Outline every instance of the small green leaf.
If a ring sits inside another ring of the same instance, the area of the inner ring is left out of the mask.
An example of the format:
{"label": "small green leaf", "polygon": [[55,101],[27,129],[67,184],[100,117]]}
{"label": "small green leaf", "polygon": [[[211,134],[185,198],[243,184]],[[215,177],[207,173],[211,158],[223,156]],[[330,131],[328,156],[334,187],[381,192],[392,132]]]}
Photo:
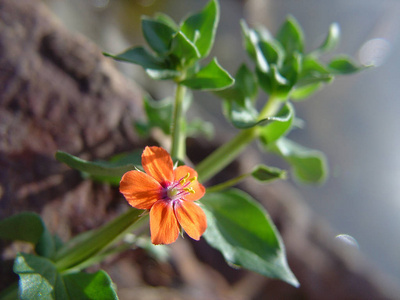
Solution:
{"label": "small green leaf", "polygon": [[[109,161],[98,161],[99,164],[105,167],[110,168],[126,167],[129,166],[134,165],[136,169],[141,169],[141,158],[142,150],[138,149],[131,152],[123,153],[118,154],[112,157],[111,157]],[[120,182],[121,178],[120,172],[118,175],[114,174],[103,176],[105,175],[99,175],[89,174],[90,178],[95,181],[107,183],[114,186],[118,186]]]}
{"label": "small green leaf", "polygon": [[237,128],[244,129],[253,127],[259,124],[260,122],[258,119],[258,113],[250,99],[246,98],[242,102],[234,101],[229,102],[227,101],[225,102],[226,110],[228,110],[228,114],[229,118],[233,125]]}
{"label": "small green leaf", "polygon": [[258,113],[254,106],[254,102],[258,93],[257,87],[258,88],[256,79],[253,73],[243,64],[237,72],[234,85],[226,89],[214,92],[216,95],[224,99],[223,106],[224,104],[224,111],[226,116],[236,128],[245,128],[254,126],[257,122]]}
{"label": "small green leaf", "polygon": [[295,111],[293,107],[290,102],[286,102],[285,104],[274,118],[273,121],[265,126],[260,128],[260,141],[265,145],[272,143],[288,133],[292,126],[293,121],[295,117]]}
{"label": "small green leaf", "polygon": [[328,166],[325,155],[322,152],[304,147],[292,141],[285,138],[281,138],[273,145],[269,149],[284,158],[291,166],[293,170],[293,173],[300,182],[309,183],[323,183],[326,179],[328,172]]}
{"label": "small green leaf", "polygon": [[290,94],[290,98],[296,101],[299,101],[305,99],[309,97],[313,94],[318,91],[323,87],[323,83],[321,82],[317,82],[315,83],[297,87],[293,88]]}
{"label": "small green leaf", "polygon": [[286,20],[283,24],[278,32],[277,39],[282,45],[285,50],[287,55],[291,54],[295,52],[303,53],[304,45],[304,34],[301,27],[297,21],[293,16],[288,16]]}
{"label": "small green leaf", "polygon": [[174,36],[172,40],[171,45],[170,55],[172,55],[176,56],[179,60],[181,65],[185,66],[186,65],[190,65],[193,60],[198,59],[200,58],[200,54],[196,46],[180,31],[174,35]]}
{"label": "small green leaf", "polygon": [[333,22],[330,26],[328,34],[324,41],[321,45],[316,51],[318,52],[316,53],[323,52],[327,52],[335,49],[339,43],[340,39],[340,28],[338,24]]}
{"label": "small green leaf", "polygon": [[[249,56],[253,61],[257,61],[257,57],[259,49],[257,49],[257,45],[259,41],[259,37],[254,29],[250,29],[247,24],[244,20],[241,20],[240,23],[242,31],[242,33],[244,41],[244,46]],[[261,64],[265,66],[261,68],[265,73],[267,70],[267,63],[265,62]]]}
{"label": "small green leaf", "polygon": [[191,15],[186,19],[183,22],[181,26],[181,30],[188,39],[193,42],[197,48],[202,58],[206,57],[209,53],[211,49],[214,42],[216,31],[218,25],[219,19],[219,4],[217,0],[210,0],[203,10],[198,13]]}
{"label": "small green leaf", "polygon": [[53,263],[49,260],[45,258],[33,255],[21,253],[23,254],[18,254],[15,260],[13,269],[15,273],[19,275],[20,278],[19,283],[19,299],[24,300],[41,299],[45,300],[62,299],[69,299],[62,281],[61,277]]}
{"label": "small green leaf", "polygon": [[253,177],[259,181],[264,182],[269,182],[278,179],[285,179],[287,178],[286,171],[280,169],[275,167],[272,167],[264,165],[257,165],[253,170],[251,174]]}
{"label": "small green leaf", "polygon": [[204,235],[207,242],[222,253],[226,261],[234,265],[245,268],[269,277],[281,279],[297,287],[299,283],[291,271],[287,263],[285,253],[284,246],[278,232],[263,207],[247,194],[241,191],[234,189],[216,193],[206,193],[202,200],[203,205],[207,216],[208,227]]}
{"label": "small green leaf", "polygon": [[330,82],[333,78],[333,74],[324,66],[318,61],[318,59],[312,56],[306,56],[302,62],[301,71],[298,82],[297,81],[296,87],[302,87],[307,85],[312,84],[323,82]]}
{"label": "small green leaf", "polygon": [[363,66],[359,66],[349,57],[342,55],[338,57],[337,57],[332,60],[331,61],[328,66],[331,71],[336,74],[351,74],[359,71],[365,69],[365,67]]}
{"label": "small green leaf", "polygon": [[248,68],[244,63],[239,68],[236,74],[234,84],[228,88],[221,90],[215,91],[214,94],[223,99],[230,101],[236,101],[241,106],[243,106],[245,99],[249,99],[251,102],[255,102],[258,92],[258,88],[257,79],[255,76]]}
{"label": "small green leaf", "polygon": [[276,65],[272,65],[269,73],[265,73],[257,69],[256,72],[260,86],[267,94],[273,95],[279,98],[286,99],[292,87],[291,83],[284,77],[280,73]]}
{"label": "small green leaf", "polygon": [[176,31],[168,25],[161,21],[154,20],[147,17],[142,17],[142,27],[143,35],[150,47],[158,54],[162,56],[169,52],[172,38]]}
{"label": "small green leaf", "polygon": [[0,221],[0,238],[10,240],[18,240],[28,242],[36,245],[40,239],[42,234],[45,229],[45,226],[41,218],[38,214],[30,212],[23,212],[4,219]]}
{"label": "small green leaf", "polygon": [[297,52],[295,52],[292,54],[287,56],[284,61],[282,65],[279,69],[280,74],[287,80],[287,84],[292,88],[295,85],[299,78],[302,68],[303,55]]}
{"label": "small green leaf", "polygon": [[165,70],[167,67],[163,59],[156,57],[143,47],[132,47],[119,54],[115,55],[103,52],[104,56],[110,57],[114,59],[119,61],[123,61],[131,63],[140,65],[145,69]]}
{"label": "small green leaf", "polygon": [[255,76],[249,69],[245,64],[242,64],[239,69],[235,77],[235,82],[234,87],[237,91],[254,102],[257,96],[258,92],[258,85],[257,80]]}
{"label": "small green leaf", "polygon": [[84,273],[84,272],[69,274],[63,276],[64,283],[68,294],[68,299],[87,299],[106,300],[119,299],[114,288],[113,283],[111,279],[106,272],[101,270],[94,273]]}
{"label": "small green leaf", "polygon": [[[60,151],[56,151],[56,159],[59,161],[64,163],[70,167],[85,173],[94,178],[119,178],[118,181],[121,179],[122,175],[128,171],[133,170],[136,166],[132,163],[120,162],[92,162],[84,160],[70,154]],[[124,163],[124,165],[121,164]]]}
{"label": "small green leaf", "polygon": [[154,20],[161,22],[173,29],[176,33],[177,32],[179,31],[179,27],[173,19],[169,16],[161,12],[157,12],[154,17]]}
{"label": "small green leaf", "polygon": [[285,54],[283,49],[282,48],[279,43],[275,42],[275,40],[268,40],[270,41],[261,40],[257,45],[261,52],[263,57],[261,61],[259,55],[257,57],[258,66],[260,67],[264,60],[267,63],[268,67],[266,71],[267,72],[268,72],[269,66],[272,65],[281,66]]}
{"label": "small green leaf", "polygon": [[196,73],[190,77],[189,77],[180,83],[192,89],[207,90],[216,90],[226,88],[230,86],[234,83],[234,80],[227,71],[220,66],[215,57],[209,64],[202,68]]}
{"label": "small green leaf", "polygon": [[262,90],[263,90],[269,95],[273,94],[274,89],[275,85],[274,80],[274,75],[270,73],[263,72],[261,69],[257,68],[256,70],[256,74],[258,79],[258,82]]}
{"label": "small green leaf", "polygon": [[334,75],[324,66],[318,61],[316,57],[309,55],[303,59],[302,64],[302,70],[300,74],[297,82],[293,89],[291,90],[290,97],[295,100],[302,100],[311,95],[320,89],[324,84],[329,83],[334,79]]}

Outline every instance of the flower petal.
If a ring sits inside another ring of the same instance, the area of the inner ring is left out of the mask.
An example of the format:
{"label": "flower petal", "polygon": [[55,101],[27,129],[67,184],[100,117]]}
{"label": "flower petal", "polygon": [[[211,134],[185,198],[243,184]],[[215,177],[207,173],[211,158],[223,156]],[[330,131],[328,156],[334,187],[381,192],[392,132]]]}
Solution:
{"label": "flower petal", "polygon": [[[184,199],[190,201],[194,201],[198,200],[203,197],[205,193],[205,189],[203,185],[199,183],[197,179],[191,183],[188,187],[191,187],[194,191],[196,193],[192,193],[185,196]],[[174,176],[176,181],[178,181],[184,177],[189,173],[189,179],[193,178],[198,176],[197,172],[193,169],[192,168],[185,165],[186,166],[181,166],[177,167],[174,171]]]}
{"label": "flower petal", "polygon": [[142,157],[142,165],[146,173],[151,176],[155,179],[161,184],[165,183],[166,181],[171,182],[173,181],[173,162],[168,152],[162,148],[153,146],[154,147],[146,147],[143,152]]}
{"label": "flower petal", "polygon": [[154,178],[150,176],[145,173],[138,171],[134,170],[126,173],[123,176],[120,183],[120,192],[123,194],[130,205],[138,209],[150,209],[155,202],[161,198],[162,187]]}
{"label": "flower petal", "polygon": [[172,202],[168,201],[160,200],[155,203],[152,207],[150,211],[150,223],[151,239],[153,244],[169,244],[174,242],[178,238],[179,232],[179,225],[174,213]]}
{"label": "flower petal", "polygon": [[195,240],[199,240],[201,236],[205,231],[207,227],[207,222],[205,214],[201,208],[196,204],[192,202],[186,201],[179,201],[175,206],[175,214],[177,218],[179,223],[188,235]]}

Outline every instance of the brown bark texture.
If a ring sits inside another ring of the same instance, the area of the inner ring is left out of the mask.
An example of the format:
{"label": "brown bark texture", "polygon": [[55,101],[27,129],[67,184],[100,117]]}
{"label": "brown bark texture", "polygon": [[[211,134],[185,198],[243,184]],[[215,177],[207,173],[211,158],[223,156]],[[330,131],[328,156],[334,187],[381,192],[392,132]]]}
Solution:
{"label": "brown bark texture", "polygon": [[[77,233],[100,226],[128,207],[116,188],[85,180],[76,172],[56,161],[54,155],[57,150],[62,150],[87,159],[104,159],[114,154],[143,146],[133,130],[133,121],[141,116],[141,90],[118,73],[110,60],[102,56],[100,49],[82,36],[68,32],[41,2],[33,0],[0,0],[0,219],[25,210],[39,212],[51,231],[65,240]],[[243,187],[251,191],[257,199],[262,199],[281,232],[287,248],[289,264],[302,285],[297,289],[279,281],[270,279],[242,270],[233,269],[223,262],[222,256],[203,241],[190,243],[182,239],[172,245],[170,262],[158,262],[141,249],[130,251],[106,261],[101,265],[117,283],[120,299],[400,299],[400,294],[387,278],[370,266],[358,251],[333,243],[331,238],[333,234],[326,225],[311,213],[287,184],[279,183],[266,187],[247,182]],[[18,246],[2,243],[0,289],[15,279],[10,268],[12,263],[10,253],[14,253]],[[216,145],[205,146],[192,141],[188,143],[195,161]],[[239,166],[253,162],[235,162]]]}

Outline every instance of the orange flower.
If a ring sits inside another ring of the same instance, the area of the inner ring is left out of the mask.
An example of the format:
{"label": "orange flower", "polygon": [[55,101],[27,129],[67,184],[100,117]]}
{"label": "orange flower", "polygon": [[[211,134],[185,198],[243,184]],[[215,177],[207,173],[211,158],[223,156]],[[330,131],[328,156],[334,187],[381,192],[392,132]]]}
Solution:
{"label": "orange flower", "polygon": [[178,238],[181,226],[187,234],[194,239],[198,241],[206,229],[207,225],[206,217],[203,211],[194,201],[198,200],[205,194],[205,188],[197,180],[197,172],[188,166],[180,166],[173,170],[173,161],[167,151],[159,147],[146,147],[143,152],[142,157],[142,163],[145,173],[137,170],[130,171],[124,174],[120,183],[120,192],[123,194],[130,205],[138,209],[145,209],[150,210],[150,223],[151,239],[153,244],[169,244],[174,242]]}

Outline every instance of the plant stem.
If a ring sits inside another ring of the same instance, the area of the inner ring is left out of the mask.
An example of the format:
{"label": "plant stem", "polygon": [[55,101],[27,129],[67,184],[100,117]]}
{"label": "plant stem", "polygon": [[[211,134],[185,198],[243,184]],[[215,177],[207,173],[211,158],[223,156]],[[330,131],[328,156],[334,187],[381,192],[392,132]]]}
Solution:
{"label": "plant stem", "polygon": [[60,272],[75,268],[91,258],[117,241],[127,233],[133,230],[138,225],[138,221],[143,218],[143,210],[130,209],[129,210],[112,221],[108,223],[99,229],[94,231],[82,240],[77,243],[73,247],[69,247],[66,251],[59,251],[54,260],[57,268]]}
{"label": "plant stem", "polygon": [[246,173],[239,176],[224,182],[207,188],[207,193],[214,192],[219,192],[219,191],[227,189],[235,185],[250,175],[252,174],[250,173]]}
{"label": "plant stem", "polygon": [[175,101],[173,117],[172,123],[171,134],[172,145],[171,146],[171,156],[180,160],[184,160],[186,151],[185,140],[185,135],[182,130],[183,124],[183,104],[186,91],[186,87],[178,83],[176,88],[175,95]]}
{"label": "plant stem", "polygon": [[[259,126],[254,126],[254,127],[240,131],[233,139],[222,145],[196,166],[196,170],[199,178],[203,183],[212,177],[233,161],[253,140],[259,136]],[[260,120],[275,115],[279,110],[284,100],[271,96],[268,101],[261,111],[258,118]]]}

